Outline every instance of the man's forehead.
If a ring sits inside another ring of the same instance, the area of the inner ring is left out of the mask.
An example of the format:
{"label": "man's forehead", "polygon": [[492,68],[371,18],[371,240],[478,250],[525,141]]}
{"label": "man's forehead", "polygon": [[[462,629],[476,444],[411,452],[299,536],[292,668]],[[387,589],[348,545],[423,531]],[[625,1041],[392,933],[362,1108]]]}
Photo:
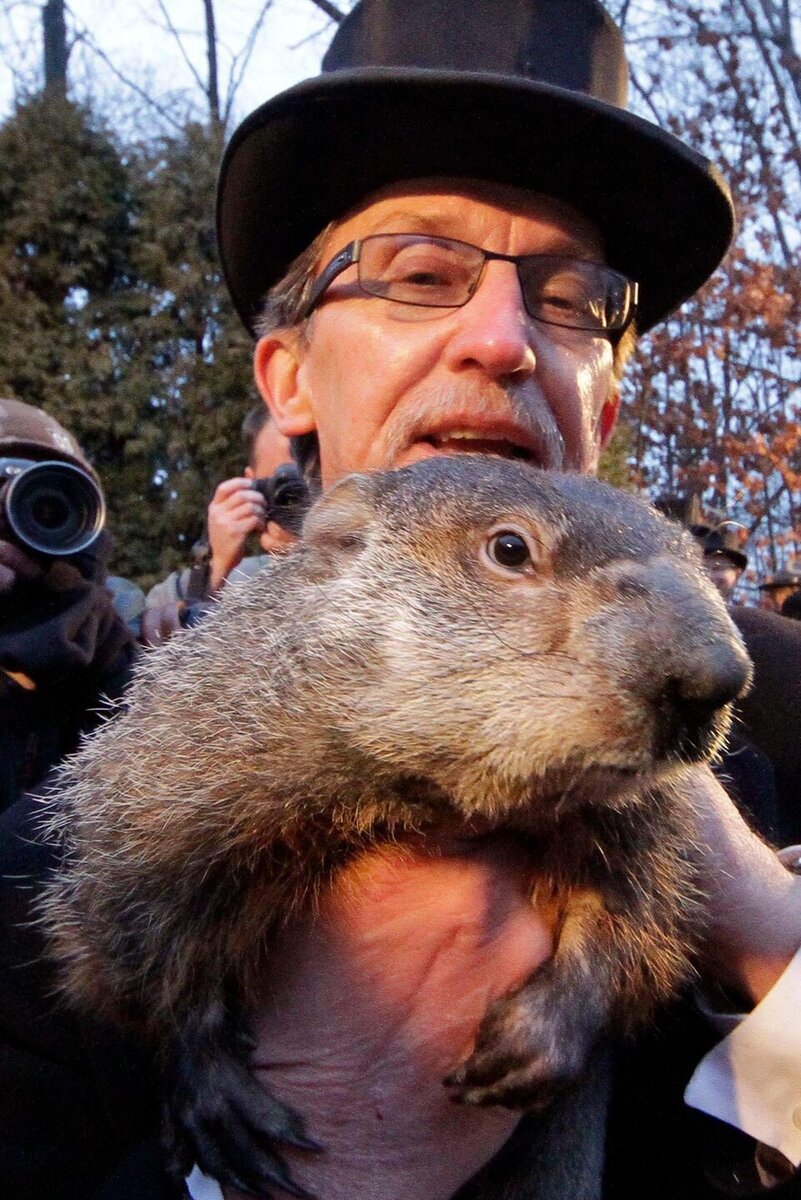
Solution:
{"label": "man's forehead", "polygon": [[519,224],[530,223],[550,238],[550,252],[577,253],[603,258],[603,248],[599,232],[592,222],[572,206],[557,199],[516,187],[479,180],[443,177],[400,181],[371,194],[337,221],[326,240],[325,252],[339,248],[343,241],[377,232],[417,232],[456,236],[467,232],[470,226],[500,229],[515,221]]}

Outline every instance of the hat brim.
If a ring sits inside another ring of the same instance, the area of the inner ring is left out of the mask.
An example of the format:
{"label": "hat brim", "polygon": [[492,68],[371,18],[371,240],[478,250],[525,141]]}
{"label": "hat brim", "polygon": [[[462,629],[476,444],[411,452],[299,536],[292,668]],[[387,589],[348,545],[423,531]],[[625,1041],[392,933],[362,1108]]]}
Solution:
{"label": "hat brim", "polygon": [[731,564],[740,570],[744,570],[748,563],[748,558],[743,552],[732,549],[723,548],[705,552],[705,557],[723,558],[731,562]]}
{"label": "hat brim", "polygon": [[555,86],[484,73],[434,71],[417,68],[372,68],[334,72],[302,83],[268,101],[248,117],[233,134],[223,159],[218,190],[217,227],[220,256],[234,305],[249,329],[267,291],[325,226],[375,191],[395,181],[440,176],[483,179],[539,192],[571,204],[597,224],[608,264],[640,283],[639,330],[646,331],[691,296],[719,265],[734,232],[734,214],[727,186],[712,164],[666,131],[616,106]]}

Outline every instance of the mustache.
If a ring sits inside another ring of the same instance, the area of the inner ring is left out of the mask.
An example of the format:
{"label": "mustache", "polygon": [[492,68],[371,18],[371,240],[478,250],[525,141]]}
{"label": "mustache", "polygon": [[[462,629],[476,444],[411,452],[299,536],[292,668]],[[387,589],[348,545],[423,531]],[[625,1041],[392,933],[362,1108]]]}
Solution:
{"label": "mustache", "polygon": [[458,383],[441,383],[411,400],[398,414],[388,439],[386,462],[390,465],[404,449],[432,432],[444,427],[455,418],[458,423],[468,425],[474,421],[478,426],[495,423],[514,428],[516,441],[532,449],[538,468],[563,471],[565,462],[565,442],[553,413],[544,398],[526,382],[501,386],[466,380]]}

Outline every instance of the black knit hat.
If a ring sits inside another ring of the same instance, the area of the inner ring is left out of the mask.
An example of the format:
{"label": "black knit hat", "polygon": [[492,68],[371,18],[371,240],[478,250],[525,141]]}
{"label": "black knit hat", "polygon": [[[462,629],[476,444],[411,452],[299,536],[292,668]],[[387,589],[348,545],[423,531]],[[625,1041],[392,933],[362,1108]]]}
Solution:
{"label": "black knit hat", "polygon": [[708,160],[665,131],[625,110],[628,72],[620,32],[597,0],[361,0],[339,27],[323,63],[323,73],[276,96],[254,111],[233,134],[223,159],[218,194],[218,240],[224,271],[236,307],[249,329],[264,295],[330,220],[338,218],[371,193],[393,182],[436,176],[475,178],[522,187],[569,203],[595,223],[603,240],[607,264],[640,283],[639,330],[647,330],[683,302],[711,275],[725,253],[733,232],[733,209],[726,184]]}

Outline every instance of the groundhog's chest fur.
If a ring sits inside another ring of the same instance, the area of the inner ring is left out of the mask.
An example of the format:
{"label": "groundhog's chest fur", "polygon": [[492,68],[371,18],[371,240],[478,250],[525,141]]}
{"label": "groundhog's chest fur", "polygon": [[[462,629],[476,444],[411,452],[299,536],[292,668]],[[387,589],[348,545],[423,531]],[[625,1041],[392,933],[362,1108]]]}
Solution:
{"label": "groundhog's chest fur", "polygon": [[[689,855],[694,821],[681,784],[688,765],[709,758],[725,732],[728,704],[748,682],[748,660],[720,599],[703,577],[690,539],[637,501],[594,482],[476,456],[428,461],[402,471],[350,478],[314,506],[298,547],[249,582],[228,586],[219,607],[200,626],[144,659],[123,712],[97,734],[67,768],[55,820],[66,840],[66,864],[48,899],[47,918],[72,996],[144,1026],[193,1073],[202,1094],[213,1058],[232,1054],[221,1016],[217,1040],[207,1036],[224,990],[246,1008],[251,971],[269,969],[269,931],[348,855],[367,842],[457,818],[479,833],[511,828],[529,846],[544,892],[561,913],[557,953],[524,987],[488,1012],[472,1056],[447,1081],[455,1096],[469,1102],[535,1104],[554,1083],[575,1076],[604,1025],[639,1021],[686,976],[699,903]],[[174,1118],[202,1162],[202,1138],[179,1103]],[[205,1014],[203,1053],[194,1034],[199,1014]]]}

